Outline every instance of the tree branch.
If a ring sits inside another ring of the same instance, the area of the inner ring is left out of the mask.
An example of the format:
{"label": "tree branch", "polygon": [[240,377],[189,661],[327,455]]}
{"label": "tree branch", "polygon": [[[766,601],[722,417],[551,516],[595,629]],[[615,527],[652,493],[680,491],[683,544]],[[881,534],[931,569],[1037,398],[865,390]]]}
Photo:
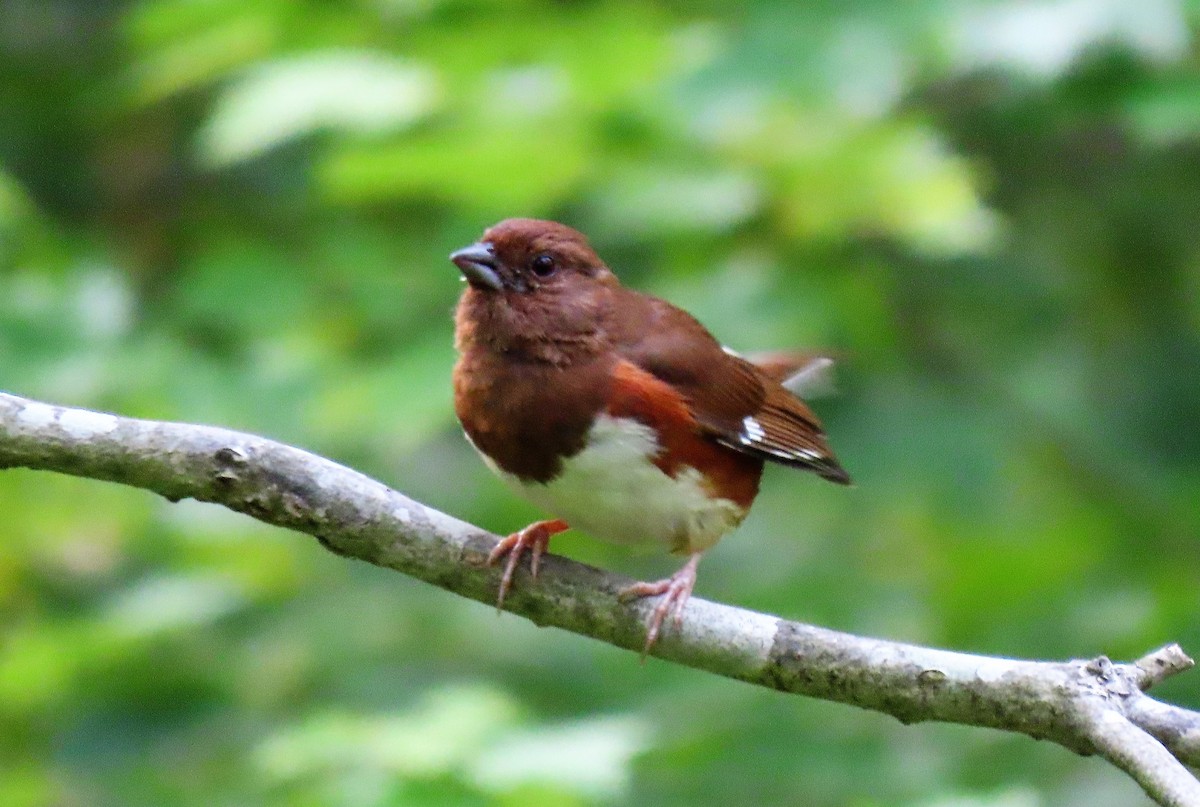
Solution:
{"label": "tree branch", "polygon": [[[673,662],[782,691],[846,703],[890,714],[906,723],[931,720],[1002,729],[1052,741],[1081,754],[1099,754],[1131,775],[1158,804],[1200,807],[1200,785],[1183,764],[1200,766],[1200,714],[1152,699],[1143,691],[1194,664],[1176,644],[1163,648],[1132,664],[1114,664],[1106,658],[1065,662],[1038,662],[970,655],[850,635],[694,598],[685,609],[683,627],[662,637],[652,654]],[[173,501],[188,498],[217,503],[260,520],[313,535],[333,552],[396,570],[472,599],[493,604],[500,572],[484,563],[498,537],[418,503],[359,473],[304,451],[259,437],[213,427],[137,420],[45,404],[0,393],[0,468],[24,467],[116,482],[153,491]],[[620,603],[616,594],[632,581],[561,557],[547,556],[536,585],[516,585],[505,608],[540,625],[551,625],[640,653],[649,602]]]}

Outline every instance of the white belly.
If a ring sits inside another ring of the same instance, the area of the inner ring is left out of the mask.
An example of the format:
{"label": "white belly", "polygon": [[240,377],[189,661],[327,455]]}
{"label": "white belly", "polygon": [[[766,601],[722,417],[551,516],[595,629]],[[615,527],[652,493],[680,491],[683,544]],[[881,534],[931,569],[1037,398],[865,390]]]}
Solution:
{"label": "white belly", "polygon": [[500,469],[485,456],[489,466],[518,493],[551,514],[592,537],[621,544],[656,543],[676,552],[699,552],[707,549],[740,523],[746,512],[731,500],[709,498],[699,471],[685,466],[674,479],[661,471],[650,461],[660,451],[653,430],[638,421],[601,415],[593,425],[584,449],[564,462],[559,476],[547,483],[527,483]]}

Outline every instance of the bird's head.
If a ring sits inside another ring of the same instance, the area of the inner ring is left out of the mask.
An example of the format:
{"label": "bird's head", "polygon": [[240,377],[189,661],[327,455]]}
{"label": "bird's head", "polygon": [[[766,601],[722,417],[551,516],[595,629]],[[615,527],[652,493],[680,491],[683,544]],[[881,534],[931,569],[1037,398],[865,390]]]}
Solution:
{"label": "bird's head", "polygon": [[603,335],[606,321],[612,307],[612,291],[619,283],[579,231],[555,222],[531,219],[507,219],[487,229],[479,241],[451,254],[449,259],[458,267],[467,283],[457,314],[460,343],[465,336],[477,343],[485,343],[505,352],[545,352],[540,346],[555,345],[561,349],[576,346],[569,353],[589,352]]}

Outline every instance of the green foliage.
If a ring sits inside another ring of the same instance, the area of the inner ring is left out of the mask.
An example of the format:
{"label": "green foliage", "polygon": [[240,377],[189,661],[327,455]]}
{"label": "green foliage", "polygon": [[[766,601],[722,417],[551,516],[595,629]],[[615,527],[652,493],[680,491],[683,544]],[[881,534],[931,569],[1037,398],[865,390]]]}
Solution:
{"label": "green foliage", "polygon": [[[817,404],[856,487],[846,491],[779,468],[769,472],[753,517],[703,563],[698,594],[859,633],[1023,657],[1130,656],[1172,639],[1199,650],[1196,571],[1200,560],[1200,162],[1199,6],[1181,1],[680,4],[366,0],[350,3],[207,0],[8,0],[0,14],[0,386],[20,394],[147,417],[224,424],[296,443],[358,467],[433,505],[503,533],[535,515],[492,480],[458,434],[450,408],[451,318],[459,282],[445,255],[513,214],[559,218],[585,231],[627,283],[682,303],[737,349],[821,346],[843,355],[841,396]],[[14,470],[0,474],[0,805],[568,805],[623,804],[986,805],[1131,804],[1137,790],[1112,769],[1023,739],[950,727],[907,727],[838,706],[785,698],[541,630],[208,506],[168,503],[119,487]],[[555,542],[561,552],[640,576],[665,574],[675,560],[630,554],[568,534]],[[1164,696],[1200,707],[1200,678],[1164,686]]]}

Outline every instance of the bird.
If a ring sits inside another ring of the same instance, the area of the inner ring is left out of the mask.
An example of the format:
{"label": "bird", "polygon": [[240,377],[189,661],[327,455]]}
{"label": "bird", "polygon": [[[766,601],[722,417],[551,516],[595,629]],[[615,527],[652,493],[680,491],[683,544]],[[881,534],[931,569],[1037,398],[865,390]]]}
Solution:
{"label": "bird", "polygon": [[505,537],[487,557],[489,566],[506,559],[496,603],[501,610],[521,558],[528,551],[532,580],[552,536],[570,528],[615,544],[652,544],[688,559],[670,578],[633,584],[618,594],[621,601],[660,597],[647,618],[643,658],[654,647],[669,617],[679,630],[701,556],[743,521],[757,495],[765,461],[810,471],[832,482],[848,486],[850,478],[829,447],[821,423],[811,409],[785,385],[821,373],[832,360],[809,354],[770,353],[756,360],[724,346],[693,316],[668,302],[623,286],[581,233],[559,222],[511,217],[485,230],[480,240],[449,255],[466,283],[455,310],[454,410],[465,434],[486,465],[516,493],[551,515]]}

